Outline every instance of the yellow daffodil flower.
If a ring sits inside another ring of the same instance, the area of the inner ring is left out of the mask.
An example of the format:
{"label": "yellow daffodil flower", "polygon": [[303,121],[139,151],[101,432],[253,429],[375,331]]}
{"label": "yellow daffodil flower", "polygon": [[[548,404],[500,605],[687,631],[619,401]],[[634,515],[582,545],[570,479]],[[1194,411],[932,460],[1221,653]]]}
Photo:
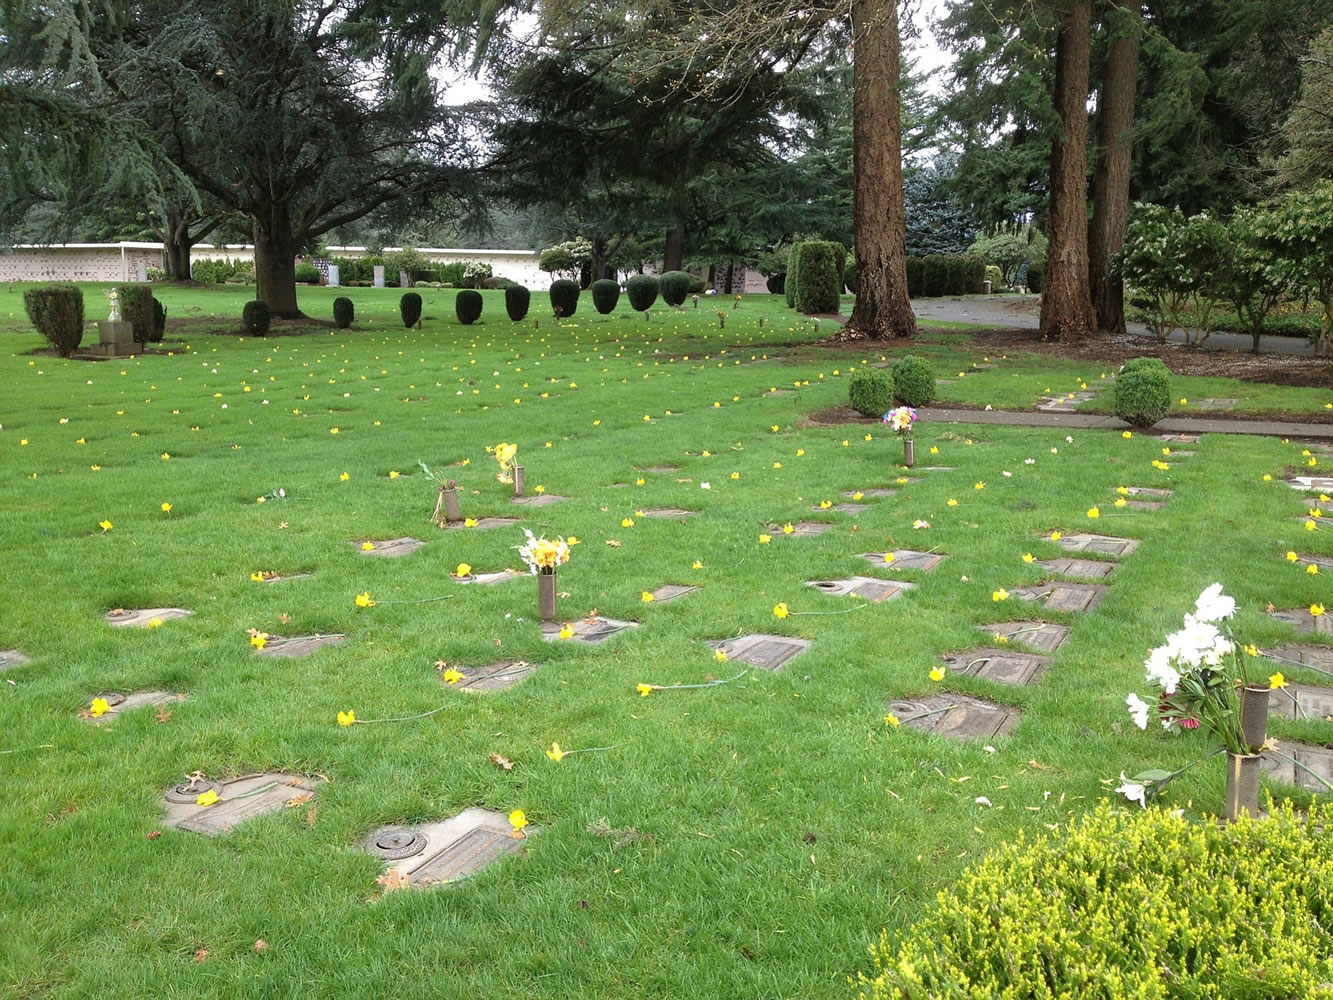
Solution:
{"label": "yellow daffodil flower", "polygon": [[198,796],[196,800],[197,805],[206,807],[215,804],[219,799],[218,793],[214,789],[209,789]]}
{"label": "yellow daffodil flower", "polygon": [[901,724],[899,719],[896,715],[888,714],[884,716],[884,723],[890,727],[897,727]]}
{"label": "yellow daffodil flower", "polygon": [[476,528],[478,523],[476,519],[471,517],[467,517],[464,521],[465,528]]}
{"label": "yellow daffodil flower", "polygon": [[652,593],[644,591],[645,592],[641,592],[641,603],[652,603],[655,599]]}
{"label": "yellow daffodil flower", "polygon": [[727,652],[720,648],[715,650],[714,654],[714,658],[717,662],[722,663],[726,662],[728,658]]}
{"label": "yellow daffodil flower", "polygon": [[348,472],[344,471],[340,476],[340,481],[347,481],[351,478]]}
{"label": "yellow daffodil flower", "polygon": [[1051,541],[1055,542],[1059,541],[1062,536],[1061,532],[1057,530],[1053,530],[1049,537]]}
{"label": "yellow daffodil flower", "polygon": [[771,540],[771,536],[767,534],[760,533],[758,537],[759,544],[769,544]]}
{"label": "yellow daffodil flower", "polygon": [[937,446],[931,446],[929,453],[933,455],[939,453],[939,450]]}
{"label": "yellow daffodil flower", "polygon": [[262,571],[250,573],[250,579],[255,582],[263,582],[265,579],[264,575]]}
{"label": "yellow daffodil flower", "polygon": [[1267,482],[1271,482],[1272,478],[1271,474],[1264,474],[1261,481]]}
{"label": "yellow daffodil flower", "polygon": [[781,602],[774,606],[773,610],[773,614],[776,618],[783,619],[787,618],[790,613],[786,604]]}
{"label": "yellow daffodil flower", "polygon": [[1127,506],[1127,501],[1122,497],[1118,497],[1114,502],[1114,506],[1118,508],[1122,508]]}
{"label": "yellow daffodil flower", "polygon": [[1316,575],[1319,573],[1319,569],[1318,565],[1314,563],[1309,563],[1311,564],[1307,564],[1306,573],[1312,575]]}
{"label": "yellow daffodil flower", "polygon": [[622,519],[621,526],[625,528],[629,528],[633,526],[634,522],[632,518],[627,517]]}
{"label": "yellow daffodil flower", "polygon": [[1130,492],[1128,488],[1124,486],[1118,486],[1116,492],[1122,496],[1127,496]]}
{"label": "yellow daffodil flower", "polygon": [[636,690],[641,697],[647,697],[652,693],[653,687],[645,683],[640,683],[636,685]]}
{"label": "yellow daffodil flower", "polygon": [[946,677],[946,670],[942,667],[937,666],[931,669],[929,673],[929,677],[932,682],[940,682]]}
{"label": "yellow daffodil flower", "polygon": [[547,757],[553,761],[560,762],[567,753],[562,751],[558,742],[553,742],[550,748],[545,751]]}
{"label": "yellow daffodil flower", "polygon": [[1309,611],[1313,617],[1318,617],[1323,615],[1325,611],[1324,605],[1318,603],[1310,604]]}
{"label": "yellow daffodil flower", "polygon": [[462,562],[457,565],[454,575],[458,578],[464,578],[470,575],[472,570],[472,565]]}
{"label": "yellow daffodil flower", "polygon": [[1003,588],[993,591],[992,598],[994,602],[1000,602],[1008,599],[1010,595],[1008,591]]}
{"label": "yellow daffodil flower", "polygon": [[983,481],[979,481],[974,484],[974,489],[979,491],[985,489],[985,484]]}
{"label": "yellow daffodil flower", "polygon": [[832,508],[832,502],[828,500],[823,500],[819,503],[820,508],[826,510]]}
{"label": "yellow daffodil flower", "polygon": [[257,649],[263,649],[267,643],[268,639],[267,634],[261,633],[250,637],[250,644]]}
{"label": "yellow daffodil flower", "polygon": [[356,606],[363,608],[372,606],[376,604],[370,597],[369,592],[364,592],[357,595],[355,601]]}
{"label": "yellow daffodil flower", "polygon": [[958,501],[954,498],[950,498],[947,502],[947,506],[954,507],[958,506]]}
{"label": "yellow daffodil flower", "polygon": [[514,810],[508,816],[508,820],[516,832],[521,832],[529,823],[523,810]]}
{"label": "yellow daffodil flower", "polygon": [[97,697],[92,700],[89,711],[89,715],[94,718],[99,718],[108,711],[109,705],[105,698]]}
{"label": "yellow daffodil flower", "polygon": [[105,532],[110,530],[113,528],[113,524],[108,520],[104,520],[99,522],[99,527]]}
{"label": "yellow daffodil flower", "polygon": [[168,502],[163,502],[161,505],[161,510],[166,513],[169,513],[172,509],[172,505]]}
{"label": "yellow daffodil flower", "polygon": [[1287,687],[1288,683],[1281,672],[1277,672],[1269,676],[1270,689],[1275,690],[1279,690]]}
{"label": "yellow daffodil flower", "polygon": [[355,723],[355,712],[349,709],[347,712],[339,711],[337,714],[337,721],[340,726],[347,727]]}
{"label": "yellow daffodil flower", "polygon": [[161,627],[163,624],[163,620],[159,618],[153,617],[146,623],[145,627],[151,629]]}
{"label": "yellow daffodil flower", "polygon": [[857,491],[853,493],[852,498],[853,501],[858,501],[862,499],[864,495],[861,491]]}
{"label": "yellow daffodil flower", "polygon": [[864,435],[864,440],[868,442],[872,440],[872,436],[869,432]]}
{"label": "yellow daffodil flower", "polygon": [[1088,518],[1093,519],[1099,518],[1100,512],[1098,507],[1095,506],[1087,510],[1086,514]]}
{"label": "yellow daffodil flower", "polygon": [[1030,553],[1023,554],[1022,559],[1025,563],[1032,563],[1034,560],[1034,556]]}
{"label": "yellow daffodil flower", "polygon": [[400,473],[395,470],[391,470],[388,475],[388,478],[395,479],[400,477]]}
{"label": "yellow daffodil flower", "polygon": [[1125,439],[1132,439],[1132,433],[1127,430],[1122,432],[1122,437]]}
{"label": "yellow daffodil flower", "polygon": [[572,627],[568,624],[562,625],[562,627],[558,635],[559,638],[565,640],[572,639],[574,633]]}
{"label": "yellow daffodil flower", "polygon": [[645,479],[641,477],[636,479],[636,486],[645,486]]}
{"label": "yellow daffodil flower", "polygon": [[783,534],[792,534],[794,531],[794,526],[789,522],[783,525],[782,530]]}
{"label": "yellow daffodil flower", "polygon": [[447,685],[456,685],[466,676],[454,668],[448,668],[442,673],[442,678]]}

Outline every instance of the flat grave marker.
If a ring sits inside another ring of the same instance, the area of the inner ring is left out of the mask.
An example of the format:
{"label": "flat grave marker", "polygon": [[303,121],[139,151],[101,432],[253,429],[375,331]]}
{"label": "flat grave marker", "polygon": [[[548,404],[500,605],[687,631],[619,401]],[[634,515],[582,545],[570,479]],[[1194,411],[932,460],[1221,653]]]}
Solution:
{"label": "flat grave marker", "polygon": [[17,649],[9,649],[7,650],[0,650],[0,669],[4,669],[10,667],[23,665],[29,663],[30,659]]}
{"label": "flat grave marker", "polygon": [[[1268,752],[1261,755],[1260,767],[1262,771],[1277,781],[1318,793],[1325,793],[1329,790],[1326,785],[1290,761]],[[1333,782],[1333,749],[1292,741],[1281,741],[1280,752],[1294,759],[1328,781]]]}
{"label": "flat grave marker", "polygon": [[682,597],[699,590],[699,586],[668,584],[660,586],[651,592],[653,603],[668,603]]}
{"label": "flat grave marker", "polygon": [[104,614],[104,620],[116,627],[128,627],[149,628],[153,622],[159,623],[174,619],[186,618],[194,613],[189,610],[178,608],[149,608],[132,610],[122,609],[114,609]]}
{"label": "flat grave marker", "polygon": [[1079,403],[1088,401],[1096,397],[1097,393],[1093,391],[1079,391],[1058,397],[1052,396],[1045,397],[1037,406],[1039,411],[1072,413],[1077,411]]}
{"label": "flat grave marker", "polygon": [[1333,477],[1322,477],[1298,476],[1286,481],[1295,490],[1327,492],[1333,491]]}
{"label": "flat grave marker", "polygon": [[1011,642],[1015,642],[1045,652],[1054,653],[1066,640],[1070,631],[1067,627],[1050,623],[1033,621],[1016,621],[989,625],[976,626],[979,630],[994,636],[1002,636]]}
{"label": "flat grave marker", "polygon": [[1333,571],[1333,556],[1310,554],[1298,554],[1297,562],[1301,565],[1317,565],[1321,571]]}
{"label": "flat grave marker", "polygon": [[1275,619],[1292,625],[1298,632],[1311,633],[1323,636],[1333,636],[1333,616],[1326,614],[1315,616],[1311,614],[1307,607],[1298,609],[1272,611],[1268,614]]}
{"label": "flat grave marker", "polygon": [[446,529],[488,530],[513,526],[521,522],[519,518],[492,516],[485,516],[474,519],[476,523],[469,527],[465,521],[451,522],[446,523]]}
{"label": "flat grave marker", "polygon": [[862,490],[850,490],[842,491],[841,495],[847,498],[854,498],[858,496],[874,498],[886,498],[895,495],[897,491],[889,488],[874,487],[870,487]]}
{"label": "flat grave marker", "polygon": [[542,622],[542,639],[549,642],[556,641],[573,641],[595,645],[603,643],[617,633],[639,627],[637,622],[623,621],[610,618],[596,617],[567,622],[573,633],[569,640],[560,640],[559,634],[564,626],[559,622]]}
{"label": "flat grave marker", "polygon": [[837,503],[828,508],[821,507],[819,504],[812,505],[810,509],[814,511],[831,510],[851,516],[855,517],[860,513],[867,509],[867,505],[856,503]]}
{"label": "flat grave marker", "polygon": [[1183,433],[1171,433],[1158,436],[1161,441],[1169,443],[1196,444],[1200,442],[1200,436]]}
{"label": "flat grave marker", "polygon": [[1017,709],[961,694],[942,693],[915,700],[901,700],[892,702],[888,710],[907,727],[961,741],[992,738],[1009,733],[1021,717]]}
{"label": "flat grave marker", "polygon": [[423,888],[454,882],[474,874],[502,856],[522,852],[526,838],[537,834],[536,828],[530,826],[524,830],[526,837],[515,837],[506,815],[477,807],[471,807],[455,816],[431,823],[414,826],[394,826],[380,828],[367,837],[363,847],[371,854],[387,863],[386,874],[396,874],[402,884]]}
{"label": "flat grave marker", "polygon": [[1203,398],[1198,404],[1200,408],[1204,410],[1219,411],[1232,409],[1239,403],[1237,398],[1211,398]]}
{"label": "flat grave marker", "polygon": [[659,519],[685,519],[696,515],[699,511],[688,510],[680,508],[664,508],[660,509],[646,509],[639,512],[637,516]]}
{"label": "flat grave marker", "polygon": [[1093,552],[1121,557],[1131,555],[1140,544],[1140,540],[1080,532],[1062,536],[1057,544],[1068,551]]}
{"label": "flat grave marker", "polygon": [[[862,553],[861,557],[880,567],[888,567],[926,571],[932,570],[947,557],[943,554],[905,549],[899,549],[889,553]],[[894,556],[891,560],[885,557]]]}
{"label": "flat grave marker", "polygon": [[306,636],[285,637],[271,636],[262,648],[256,650],[257,655],[261,656],[281,658],[302,658],[310,655],[325,646],[342,644],[346,640],[346,636],[341,634],[315,634]]}
{"label": "flat grave marker", "polygon": [[709,645],[724,652],[729,662],[745,664],[766,670],[777,671],[788,661],[806,650],[811,644],[809,640],[764,634],[750,634],[733,639],[709,641]]}
{"label": "flat grave marker", "polygon": [[1333,646],[1299,645],[1292,645],[1264,651],[1265,656],[1281,664],[1288,664],[1292,666],[1308,666],[1324,671],[1333,672]]}
{"label": "flat grave marker", "polygon": [[1117,563],[1106,561],[1082,559],[1071,557],[1062,557],[1048,560],[1034,560],[1033,564],[1054,574],[1092,580],[1105,578],[1116,568]]}
{"label": "flat grave marker", "polygon": [[499,661],[478,667],[456,666],[453,667],[465,676],[462,680],[451,686],[470,693],[490,693],[500,691],[515,685],[535,672],[539,665],[526,661]]}
{"label": "flat grave marker", "polygon": [[495,572],[472,574],[462,578],[453,577],[456,583],[463,584],[479,584],[485,586],[493,586],[526,576],[531,574],[522,571],[508,568]]}
{"label": "flat grave marker", "polygon": [[[350,543],[361,555],[376,557],[397,557],[406,556],[427,543],[421,540],[409,537],[396,538],[396,539],[354,541]],[[368,549],[364,545],[368,541],[372,547]]]}
{"label": "flat grave marker", "polygon": [[513,498],[511,502],[536,507],[544,507],[553,505],[562,502],[568,498],[560,495],[549,493],[536,494]]}
{"label": "flat grave marker", "polygon": [[845,579],[833,580],[807,581],[807,585],[832,596],[852,596],[866,600],[872,603],[879,603],[900,596],[902,592],[915,587],[912,583],[859,576],[855,576]]}
{"label": "flat grave marker", "polygon": [[1294,720],[1307,719],[1323,720],[1333,715],[1333,688],[1329,687],[1290,683],[1283,689],[1275,689],[1270,692],[1269,705],[1270,714],[1277,717]]}
{"label": "flat grave marker", "polygon": [[1050,661],[1048,657],[997,647],[982,647],[950,654],[942,654],[939,658],[947,663],[952,673],[980,677],[1006,684],[1029,685],[1036,683],[1046,671]]}
{"label": "flat grave marker", "polygon": [[94,717],[85,709],[80,712],[80,716],[84,721],[98,725],[112,722],[122,713],[146,706],[160,707],[171,703],[186,701],[186,695],[164,691],[146,691],[126,695],[114,692],[101,693],[93,697],[104,699],[109,707],[101,716]]}
{"label": "flat grave marker", "polygon": [[1034,586],[1015,588],[1011,593],[1019,599],[1042,603],[1046,610],[1067,613],[1076,613],[1094,610],[1101,601],[1109,588],[1097,585],[1056,581],[1044,581]]}
{"label": "flat grave marker", "polygon": [[288,581],[313,578],[313,574],[309,573],[301,573],[286,575],[279,573],[265,573],[263,575],[262,583],[271,584]]}
{"label": "flat grave marker", "polygon": [[797,521],[792,523],[793,530],[790,534],[783,531],[784,524],[769,524],[766,530],[775,537],[816,537],[822,534],[834,526],[830,523],[817,521]]}
{"label": "flat grave marker", "polygon": [[[224,834],[246,819],[301,804],[315,798],[325,779],[278,772],[251,774],[215,783],[199,776],[195,777],[178,784],[167,790],[163,798],[168,826],[212,836]],[[215,792],[218,798],[212,805],[198,805],[197,798],[207,791]]]}

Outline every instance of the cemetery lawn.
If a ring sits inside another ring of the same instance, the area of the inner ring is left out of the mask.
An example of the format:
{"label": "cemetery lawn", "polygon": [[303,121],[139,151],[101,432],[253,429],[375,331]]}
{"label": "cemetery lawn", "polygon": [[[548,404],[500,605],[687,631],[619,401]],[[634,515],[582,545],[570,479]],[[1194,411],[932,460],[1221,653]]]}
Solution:
{"label": "cemetery lawn", "polygon": [[[967,865],[1023,829],[1037,835],[1111,796],[1121,771],[1179,767],[1201,755],[1203,741],[1136,730],[1124,695],[1142,687],[1142,660],[1215,580],[1237,599],[1236,633],[1266,649],[1300,637],[1263,612],[1330,602],[1329,580],[1283,558],[1288,550],[1333,556],[1333,527],[1307,531],[1286,474],[1329,475],[1333,457],[1272,438],[1212,435],[1184,446],[1137,434],[918,424],[916,470],[901,471],[902,444],[885,427],[809,425],[805,415],[845,404],[850,368],[915,351],[934,357],[947,399],[999,405],[1102,380],[1092,368],[1036,355],[988,356],[964,329],[860,352],[819,346],[837,324],[796,318],[769,296],[602,321],[585,295],[572,319],[557,323],[540,293],[527,322],[511,325],[495,292],[478,326],[456,324],[451,291],[425,290],[424,330],[402,329],[395,290],[355,289],[356,326],[241,340],[234,320],[251,289],[164,288],[168,340],[152,355],[90,364],[39,354],[16,291],[0,329],[0,544],[6,554],[0,644],[32,659],[0,671],[0,827],[4,845],[0,981],[13,995],[641,998],[844,998],[881,927],[908,928]],[[473,805],[525,813],[535,832],[525,847],[460,884],[386,893],[361,842],[378,826],[432,822]],[[196,769],[215,779],[271,769],[328,778],[317,797],[253,819],[218,839],[166,827],[160,795]],[[1091,531],[1141,541],[1117,566],[1095,611],[1070,615],[995,594],[1052,578],[1024,557],[1070,556],[1048,535]],[[533,578],[464,587],[449,574],[519,569],[523,530],[579,539],[559,577],[561,621],[597,614],[640,623],[597,646],[542,640]],[[1039,618],[1071,628],[1043,678],[1028,687],[957,674],[931,681],[938,655],[994,645],[992,624]],[[885,722],[892,701],[943,694],[982,697],[1022,713],[1011,734],[962,743]],[[775,672],[717,661],[708,642],[753,633],[801,637],[812,645]],[[430,523],[438,491],[419,463],[458,481],[464,515],[520,517],[510,528],[441,530]],[[1165,802],[1199,820],[1222,805],[1223,767],[1215,760],[1178,778]],[[182,692],[188,700],[93,725],[78,716],[99,692]],[[501,660],[528,661],[539,669],[505,692],[467,694],[441,677]],[[568,498],[546,507],[514,505],[485,446],[516,441],[528,488]],[[880,604],[822,594],[805,583],[856,575],[911,582],[914,588]],[[300,660],[257,656],[247,629],[278,636],[343,633],[347,641]],[[1265,409],[1320,413],[1330,392],[1243,384]],[[112,628],[107,611],[157,607],[194,612],[151,629]],[[930,572],[871,563],[860,556],[899,548],[945,555]],[[1118,485],[1174,490],[1160,511],[1114,507]],[[1327,722],[1272,719],[1279,740],[1328,741]],[[365,556],[360,543],[410,536],[428,543],[403,559]],[[302,291],[309,313],[327,317],[336,289]],[[665,583],[701,588],[666,604],[641,599]],[[339,726],[339,711],[377,721],[441,709],[416,721]],[[636,685],[701,684],[744,674],[726,685],[640,694]],[[828,523],[819,537],[784,536],[782,524]],[[102,316],[101,288],[87,285],[88,318]],[[1323,684],[1320,674],[1287,665],[1287,680]],[[549,759],[550,747],[608,749]],[[652,518],[641,510],[697,511],[692,517]],[[265,570],[308,578],[256,583]],[[863,503],[858,516],[815,507]]]}

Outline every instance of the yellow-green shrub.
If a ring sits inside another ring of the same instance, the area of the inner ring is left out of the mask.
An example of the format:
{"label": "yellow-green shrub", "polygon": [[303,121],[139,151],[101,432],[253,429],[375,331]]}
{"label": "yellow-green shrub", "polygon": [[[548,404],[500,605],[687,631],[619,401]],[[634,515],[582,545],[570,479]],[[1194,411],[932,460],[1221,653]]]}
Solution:
{"label": "yellow-green shrub", "polygon": [[1159,810],[1115,814],[1104,801],[1095,812],[1055,834],[1004,845],[963,876],[909,932],[891,937],[885,932],[871,949],[877,975],[856,977],[862,1000],[939,997],[1014,1000],[1021,998],[1167,998],[1333,997],[1333,841],[1326,829],[1333,814],[1314,808],[1297,817],[1289,804],[1274,808],[1270,819],[1232,824],[1193,823]]}

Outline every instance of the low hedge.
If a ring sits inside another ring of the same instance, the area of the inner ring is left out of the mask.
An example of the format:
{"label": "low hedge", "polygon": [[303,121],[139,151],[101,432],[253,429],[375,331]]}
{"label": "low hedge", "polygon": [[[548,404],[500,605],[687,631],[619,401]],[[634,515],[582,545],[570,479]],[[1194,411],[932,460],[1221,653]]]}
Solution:
{"label": "low hedge", "polygon": [[922,407],[934,400],[936,393],[936,375],[932,365],[925,359],[915,355],[906,355],[893,365],[891,371],[895,397],[901,404],[911,407]]}
{"label": "low hedge", "polygon": [[262,337],[267,336],[271,323],[271,312],[267,304],[259,299],[245,303],[242,313],[242,324],[247,335]]}
{"label": "low hedge", "polygon": [[861,415],[871,417],[880,417],[892,407],[894,399],[894,382],[892,376],[881,369],[862,367],[854,370],[849,380],[849,403]]}
{"label": "low hedge", "polygon": [[414,292],[409,292],[402,295],[400,301],[400,313],[405,327],[410,328],[420,323],[422,312],[422,299],[420,295]]}
{"label": "low hedge", "polygon": [[457,293],[455,301],[455,307],[456,317],[462,325],[470,325],[480,318],[483,310],[483,298],[479,291],[473,290],[462,290]]}
{"label": "low hedge", "polygon": [[806,314],[838,313],[847,254],[841,244],[825,241],[804,241],[793,245],[790,260],[797,274],[792,300],[797,311]]}
{"label": "low hedge", "polygon": [[131,323],[133,330],[133,338],[138,343],[154,342],[155,320],[152,289],[148,284],[117,285],[117,290],[123,319]]}
{"label": "low hedge", "polygon": [[45,285],[25,290],[23,297],[29,319],[61,357],[70,357],[80,345],[83,334],[84,312],[84,300],[82,290],[74,285]]}
{"label": "low hedge", "polygon": [[581,289],[577,282],[569,279],[556,279],[550,286],[549,295],[553,313],[560,318],[567,318],[573,316],[576,312]]}
{"label": "low hedge", "polygon": [[661,297],[668,306],[679,307],[692,292],[695,282],[695,277],[687,272],[678,270],[664,272],[658,280]]}
{"label": "low hedge", "polygon": [[505,288],[505,305],[507,314],[512,322],[518,322],[524,319],[530,307],[531,292],[526,286],[514,284]]}
{"label": "low hedge", "polygon": [[348,329],[354,320],[355,313],[354,304],[350,298],[340,296],[334,299],[332,306],[335,325],[338,329]]}
{"label": "low hedge", "polygon": [[1301,816],[1287,803],[1273,807],[1266,821],[1243,820],[1223,826],[1211,821],[1194,823],[1157,809],[1114,812],[1105,804],[1058,831],[1000,846],[936,897],[910,929],[892,936],[885,932],[871,949],[875,972],[855,978],[862,1000],[1077,998],[1081,1000],[1119,1000],[1126,997],[1261,998],[1329,997],[1333,991],[1333,934],[1330,930],[1330,888],[1333,884],[1333,839],[1327,835],[1333,812],[1315,803]]}
{"label": "low hedge", "polygon": [[610,279],[600,279],[593,282],[590,288],[594,305],[598,313],[602,315],[609,315],[616,307],[620,294],[620,287],[617,281]]}
{"label": "low hedge", "polygon": [[1135,427],[1146,428],[1150,427],[1166,416],[1170,409],[1171,392],[1169,371],[1160,360],[1153,358],[1140,358],[1129,361],[1116,377],[1113,410],[1115,415]]}
{"label": "low hedge", "polygon": [[659,281],[654,275],[636,274],[627,279],[625,290],[631,306],[636,312],[646,312],[657,300],[659,293]]}

